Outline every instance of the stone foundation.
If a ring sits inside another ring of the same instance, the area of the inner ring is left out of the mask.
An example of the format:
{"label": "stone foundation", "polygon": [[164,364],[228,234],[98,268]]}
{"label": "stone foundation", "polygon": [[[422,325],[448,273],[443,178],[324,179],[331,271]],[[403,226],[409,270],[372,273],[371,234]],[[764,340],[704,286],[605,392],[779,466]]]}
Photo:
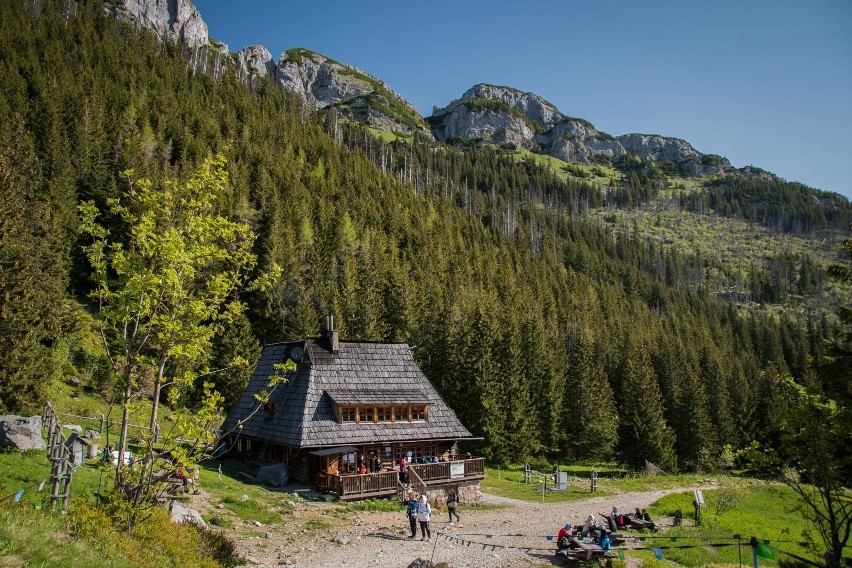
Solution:
{"label": "stone foundation", "polygon": [[481,505],[481,493],[479,480],[469,482],[461,482],[429,489],[426,494],[429,501],[433,506],[442,510],[446,509],[446,498],[451,488],[455,488],[458,495],[460,505],[477,506]]}

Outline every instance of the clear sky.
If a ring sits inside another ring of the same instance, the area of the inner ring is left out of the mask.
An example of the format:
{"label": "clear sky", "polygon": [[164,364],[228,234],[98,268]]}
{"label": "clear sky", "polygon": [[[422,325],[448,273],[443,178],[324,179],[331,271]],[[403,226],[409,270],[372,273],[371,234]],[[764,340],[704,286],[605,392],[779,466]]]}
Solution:
{"label": "clear sky", "polygon": [[785,179],[852,196],[852,0],[545,0],[365,1],[194,0],[214,39],[227,43],[232,52],[253,44],[266,45],[277,62],[282,51],[295,47],[306,48],[359,68],[383,80],[427,117],[435,106],[445,106],[477,82],[504,85],[543,96],[565,114],[591,121],[598,129],[616,135],[633,132],[660,134],[685,139],[701,152],[725,155],[736,168],[751,164],[772,171]]}

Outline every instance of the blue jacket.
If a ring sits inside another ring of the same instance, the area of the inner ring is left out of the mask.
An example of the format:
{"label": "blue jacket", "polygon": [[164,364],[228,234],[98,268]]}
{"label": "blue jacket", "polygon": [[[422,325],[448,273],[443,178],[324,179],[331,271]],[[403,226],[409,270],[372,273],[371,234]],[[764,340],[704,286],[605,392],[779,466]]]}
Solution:
{"label": "blue jacket", "polygon": [[417,498],[413,498],[406,501],[407,507],[407,518],[416,518],[418,510],[419,502]]}

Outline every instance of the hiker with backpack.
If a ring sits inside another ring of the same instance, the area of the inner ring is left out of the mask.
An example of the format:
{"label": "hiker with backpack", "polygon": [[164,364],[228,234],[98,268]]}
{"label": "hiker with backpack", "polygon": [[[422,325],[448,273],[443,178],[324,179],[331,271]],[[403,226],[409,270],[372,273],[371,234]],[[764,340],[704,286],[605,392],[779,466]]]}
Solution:
{"label": "hiker with backpack", "polygon": [[447,505],[449,518],[448,521],[451,525],[453,522],[453,516],[457,517],[456,518],[456,522],[460,521],[460,518],[456,511],[458,504],[458,496],[456,491],[454,488],[449,490],[447,497]]}
{"label": "hiker with backpack", "polygon": [[416,494],[413,490],[408,490],[407,499],[403,502],[406,506],[406,515],[409,521],[411,534],[409,538],[414,539],[416,538],[417,530],[417,515],[419,504]]}

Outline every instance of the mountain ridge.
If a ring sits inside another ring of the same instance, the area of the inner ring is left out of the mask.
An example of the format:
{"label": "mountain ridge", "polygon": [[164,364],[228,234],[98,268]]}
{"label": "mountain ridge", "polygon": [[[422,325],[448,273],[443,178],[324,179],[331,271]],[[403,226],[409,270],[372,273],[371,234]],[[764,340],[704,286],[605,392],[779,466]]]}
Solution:
{"label": "mountain ridge", "polygon": [[207,26],[191,0],[116,0],[124,9],[112,8],[115,12],[131,16],[163,39],[186,42],[192,48],[211,43],[221,53],[228,53],[239,71],[249,83],[272,75],[280,89],[297,94],[308,106],[318,109],[334,108],[341,118],[358,121],[373,128],[405,136],[420,135],[449,144],[493,144],[519,148],[551,156],[569,164],[612,165],[617,161],[631,156],[650,163],[663,163],[668,171],[681,176],[703,178],[724,175],[769,179],[781,179],[775,174],[750,165],[737,169],[724,156],[702,153],[682,138],[646,133],[627,133],[615,136],[599,130],[588,120],[569,116],[539,95],[513,87],[482,83],[476,84],[445,106],[434,105],[432,116],[424,117],[410,103],[380,79],[354,66],[339,62],[319,53],[298,47],[283,51],[276,62],[267,47],[258,44],[246,46],[237,52],[229,52],[227,45],[215,43],[207,37]]}

